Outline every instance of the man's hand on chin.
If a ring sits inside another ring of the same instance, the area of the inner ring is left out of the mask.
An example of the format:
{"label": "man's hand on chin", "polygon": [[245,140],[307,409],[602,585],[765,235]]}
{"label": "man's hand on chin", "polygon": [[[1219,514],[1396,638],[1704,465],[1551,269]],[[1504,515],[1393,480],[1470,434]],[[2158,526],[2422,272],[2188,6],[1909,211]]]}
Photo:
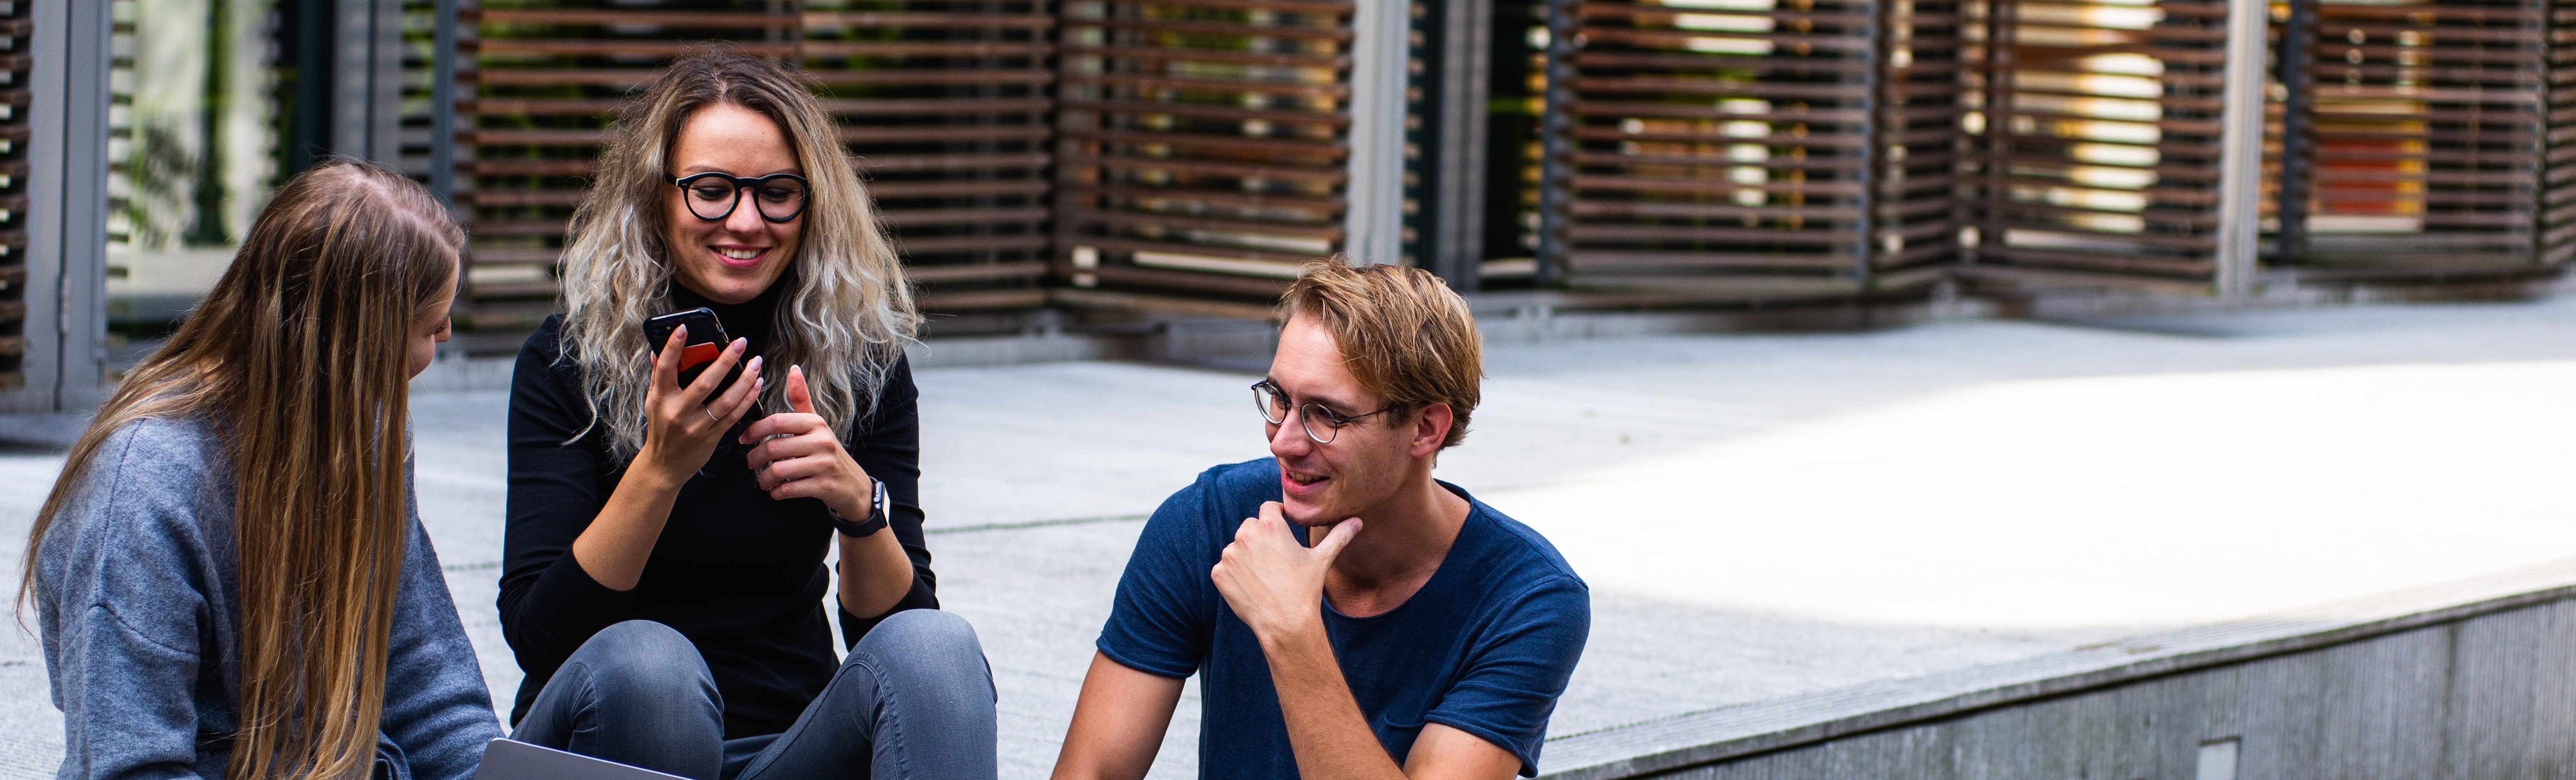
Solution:
{"label": "man's hand on chin", "polygon": [[1362,521],[1355,517],[1336,523],[1325,538],[1310,548],[1298,542],[1298,529],[1284,519],[1280,502],[1264,502],[1258,517],[1246,518],[1210,573],[1212,580],[1237,617],[1245,622],[1265,646],[1274,646],[1321,628],[1321,602],[1326,575],[1333,561],[1362,528]]}

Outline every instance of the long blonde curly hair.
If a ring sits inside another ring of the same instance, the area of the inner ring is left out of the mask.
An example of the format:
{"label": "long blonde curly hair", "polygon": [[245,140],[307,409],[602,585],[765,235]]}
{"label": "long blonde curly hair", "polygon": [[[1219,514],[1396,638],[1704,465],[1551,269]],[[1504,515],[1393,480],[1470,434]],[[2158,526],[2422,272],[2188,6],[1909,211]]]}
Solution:
{"label": "long blonde curly hair", "polygon": [[686,120],[701,108],[724,103],[767,115],[784,133],[810,186],[799,248],[782,280],[794,286],[781,296],[765,361],[770,408],[781,408],[786,367],[802,364],[816,411],[842,433],[870,411],[892,365],[914,339],[920,320],[893,246],[884,234],[834,126],[802,81],[772,60],[707,49],[674,62],[619,114],[602,157],[597,180],[572,217],[564,260],[563,290],[568,312],[561,333],[562,355],[580,368],[592,417],[575,440],[604,425],[616,461],[632,459],[644,442],[650,354],[640,324],[671,308],[667,290],[673,279],[665,197],[672,188],[668,157]]}

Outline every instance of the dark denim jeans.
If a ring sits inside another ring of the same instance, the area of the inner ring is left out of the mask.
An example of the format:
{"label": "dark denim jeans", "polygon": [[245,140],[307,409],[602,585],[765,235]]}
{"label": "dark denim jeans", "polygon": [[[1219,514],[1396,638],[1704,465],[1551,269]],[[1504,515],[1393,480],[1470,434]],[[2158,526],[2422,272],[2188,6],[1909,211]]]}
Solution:
{"label": "dark denim jeans", "polygon": [[910,610],[888,617],[852,649],[828,685],[785,733],[724,741],[721,697],[700,654],[682,634],[657,622],[629,621],[609,627],[585,642],[547,683],[510,738],[700,780],[785,780],[791,778],[841,778],[899,780],[993,780],[997,775],[995,694],[990,672],[973,629],[963,618],[936,610]]}

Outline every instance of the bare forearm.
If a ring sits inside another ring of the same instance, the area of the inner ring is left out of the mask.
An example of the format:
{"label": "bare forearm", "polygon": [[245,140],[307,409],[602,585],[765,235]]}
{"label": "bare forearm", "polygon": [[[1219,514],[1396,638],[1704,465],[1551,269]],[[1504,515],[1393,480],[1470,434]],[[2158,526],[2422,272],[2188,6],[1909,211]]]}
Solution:
{"label": "bare forearm", "polygon": [[842,607],[854,615],[871,618],[883,615],[895,607],[910,591],[915,578],[912,563],[889,527],[861,539],[835,533],[840,549],[840,596]]}
{"label": "bare forearm", "polygon": [[1295,634],[1262,641],[1299,772],[1301,777],[1358,780],[1405,780],[1406,774],[1387,754],[1357,706],[1320,625]]}
{"label": "bare forearm", "polygon": [[1097,651],[1085,677],[1074,714],[1052,775],[1052,780],[1141,780],[1147,775],[1168,728],[1184,684],[1180,679],[1160,677],[1124,667]]}
{"label": "bare forearm", "polygon": [[638,583],[676,499],[680,483],[664,476],[641,455],[631,464],[601,511],[570,546],[575,560],[593,580],[615,591],[632,590]]}

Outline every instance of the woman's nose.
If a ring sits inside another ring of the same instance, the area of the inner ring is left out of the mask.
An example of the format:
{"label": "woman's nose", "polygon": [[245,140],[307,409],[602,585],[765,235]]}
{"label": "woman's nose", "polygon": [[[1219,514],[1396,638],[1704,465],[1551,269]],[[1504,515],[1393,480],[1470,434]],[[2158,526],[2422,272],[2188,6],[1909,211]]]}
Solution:
{"label": "woman's nose", "polygon": [[737,191],[733,210],[724,222],[724,227],[733,232],[743,234],[762,232],[765,221],[761,216],[751,188],[746,187]]}

